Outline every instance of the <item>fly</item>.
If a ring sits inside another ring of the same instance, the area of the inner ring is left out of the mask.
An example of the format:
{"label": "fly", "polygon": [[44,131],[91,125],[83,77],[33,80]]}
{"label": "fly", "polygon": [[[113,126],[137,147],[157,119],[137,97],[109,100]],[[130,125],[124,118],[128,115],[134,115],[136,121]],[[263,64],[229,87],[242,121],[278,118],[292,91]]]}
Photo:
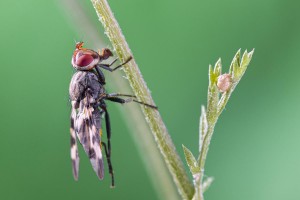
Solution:
{"label": "fly", "polygon": [[[102,61],[107,59],[113,55],[109,49],[105,48],[100,52],[97,52],[90,49],[83,48],[83,42],[78,42],[76,45],[71,62],[76,71],[71,80],[69,88],[69,93],[72,107],[71,114],[71,125],[70,129],[71,139],[71,154],[73,174],[75,180],[78,180],[79,166],[79,157],[77,143],[77,139],[78,139],[89,158],[92,166],[97,175],[101,181],[104,177],[104,166],[103,161],[102,150],[103,148],[107,159],[108,169],[111,176],[111,186],[114,187],[114,174],[111,159],[111,127],[109,115],[105,101],[107,100],[123,104],[131,101],[156,109],[158,107],[138,101],[134,95],[130,95],[115,93],[107,94],[105,88],[105,77],[100,68],[113,72],[127,63],[131,61],[132,57],[130,57],[123,63],[113,68],[110,67],[116,62],[117,58],[111,64],[103,64]],[[102,117],[104,114],[106,128],[107,140],[107,145],[102,140]],[[120,97],[130,97],[126,99]]]}

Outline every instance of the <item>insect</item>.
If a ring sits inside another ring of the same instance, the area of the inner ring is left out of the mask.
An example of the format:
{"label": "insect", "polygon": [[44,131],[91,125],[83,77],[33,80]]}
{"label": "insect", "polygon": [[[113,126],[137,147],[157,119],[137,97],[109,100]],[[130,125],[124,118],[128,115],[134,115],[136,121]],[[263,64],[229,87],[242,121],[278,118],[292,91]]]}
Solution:
{"label": "insect", "polygon": [[[78,180],[79,166],[79,157],[77,143],[77,139],[78,139],[89,158],[92,166],[97,175],[101,181],[104,177],[104,166],[103,162],[102,149],[104,149],[107,160],[109,172],[111,176],[111,186],[114,187],[114,174],[111,159],[111,127],[109,115],[105,101],[107,100],[123,104],[130,102],[134,102],[156,109],[158,107],[142,102],[138,101],[134,95],[129,95],[117,93],[108,94],[104,88],[105,82],[105,77],[100,68],[107,70],[111,72],[121,67],[132,59],[132,57],[130,57],[124,62],[114,68],[109,68],[116,62],[117,58],[111,64],[103,64],[102,61],[107,59],[113,55],[109,49],[105,48],[100,52],[96,52],[90,49],[83,48],[83,42],[78,42],[76,45],[71,62],[76,71],[71,80],[69,88],[69,93],[72,107],[71,112],[71,125],[70,129],[71,139],[71,154],[73,174],[75,180]],[[102,117],[104,114],[107,136],[107,144],[102,141]],[[120,97],[128,97],[126,100]]]}

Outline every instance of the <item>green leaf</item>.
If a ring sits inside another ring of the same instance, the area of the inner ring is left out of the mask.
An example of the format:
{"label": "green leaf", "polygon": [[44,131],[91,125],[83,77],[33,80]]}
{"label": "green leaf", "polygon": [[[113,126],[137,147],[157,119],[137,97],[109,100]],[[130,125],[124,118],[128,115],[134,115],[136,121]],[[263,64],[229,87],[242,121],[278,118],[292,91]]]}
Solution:
{"label": "green leaf", "polygon": [[182,145],[184,152],[185,158],[190,170],[193,175],[201,173],[200,172],[200,165],[199,167],[198,163],[190,150],[188,149],[183,145]]}
{"label": "green leaf", "polygon": [[241,50],[240,48],[235,55],[231,63],[229,72],[230,74],[234,74],[234,73],[239,66],[240,62],[240,58]]}
{"label": "green leaf", "polygon": [[221,58],[219,58],[215,65],[214,69],[214,73],[217,78],[221,73],[222,69]]}
{"label": "green leaf", "polygon": [[241,63],[241,68],[247,68],[247,67],[249,64],[252,58],[253,52],[254,54],[254,48],[251,52],[247,53],[247,50],[244,52]]}
{"label": "green leaf", "polygon": [[217,84],[216,83],[217,78],[216,80],[217,77],[215,77],[214,71],[211,65],[209,65],[209,86],[210,88],[213,84]]}
{"label": "green leaf", "polygon": [[214,178],[213,177],[209,177],[205,179],[202,185],[203,189],[203,194],[206,190],[207,192],[207,190],[210,186],[214,180]]}
{"label": "green leaf", "polygon": [[217,83],[217,79],[220,74],[221,74],[222,68],[221,59],[219,58],[217,62],[216,61],[215,65],[213,69],[211,65],[209,65],[209,86],[211,87]]}
{"label": "green leaf", "polygon": [[241,55],[240,49],[239,49],[232,61],[231,66],[230,64],[230,69],[229,71],[231,75],[232,73],[233,82],[237,82],[236,83],[240,80],[247,68],[252,58],[253,52],[254,54],[254,49],[250,52],[248,54],[247,49],[243,54],[241,61],[240,58],[240,53]]}

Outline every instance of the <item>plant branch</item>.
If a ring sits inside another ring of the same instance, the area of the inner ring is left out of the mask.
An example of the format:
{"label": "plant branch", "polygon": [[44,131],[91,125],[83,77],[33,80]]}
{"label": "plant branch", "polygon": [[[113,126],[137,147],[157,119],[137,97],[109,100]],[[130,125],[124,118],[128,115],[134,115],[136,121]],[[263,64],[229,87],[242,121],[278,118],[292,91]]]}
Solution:
{"label": "plant branch", "polygon": [[[194,193],[194,189],[184,169],[182,161],[177,153],[174,145],[158,111],[144,106],[142,106],[142,110],[149,125],[154,137],[157,144],[163,156],[167,166],[180,193],[183,199],[191,199]],[[93,5],[98,15],[98,16],[106,31],[106,33],[112,44],[114,48],[121,61],[123,61],[130,56],[134,56],[131,51],[111,10],[106,0],[92,0]],[[129,82],[133,90],[139,101],[147,102],[154,105],[154,102],[144,80],[136,63],[134,59],[123,68]]]}
{"label": "plant branch", "polygon": [[[205,164],[208,151],[210,143],[214,130],[214,128],[220,115],[224,109],[232,93],[244,74],[251,60],[254,50],[250,52],[245,51],[240,62],[240,49],[234,57],[230,67],[229,74],[221,74],[222,68],[220,58],[216,63],[214,67],[209,66],[209,84],[208,88],[207,111],[206,111],[204,106],[201,107],[201,113],[199,127],[199,152],[198,163],[192,153],[187,148],[183,146],[187,163],[193,176],[193,181],[195,189],[195,193],[192,200],[204,200],[203,194],[208,188],[214,179],[210,177],[204,181],[204,176]],[[223,93],[220,99],[219,97],[221,92]]]}
{"label": "plant branch", "polygon": [[[240,62],[240,50],[238,50],[231,64],[229,72],[229,76],[231,81],[231,87],[226,91],[222,95],[220,99],[219,98],[220,93],[217,86],[218,78],[221,74],[222,67],[220,58],[215,65],[214,70],[210,65],[209,70],[209,79],[208,96],[207,113],[205,113],[205,109],[202,109],[202,113],[200,119],[200,125],[204,126],[207,128],[200,127],[200,131],[199,135],[200,137],[200,141],[199,146],[201,147],[200,150],[198,162],[200,169],[200,180],[198,186],[200,191],[204,191],[208,187],[203,184],[203,180],[205,163],[210,143],[214,130],[214,128],[218,119],[225,107],[232,93],[244,74],[251,60],[254,50],[250,52],[245,51]],[[199,200],[203,200],[203,194],[201,197]],[[205,120],[205,115],[207,117]]]}

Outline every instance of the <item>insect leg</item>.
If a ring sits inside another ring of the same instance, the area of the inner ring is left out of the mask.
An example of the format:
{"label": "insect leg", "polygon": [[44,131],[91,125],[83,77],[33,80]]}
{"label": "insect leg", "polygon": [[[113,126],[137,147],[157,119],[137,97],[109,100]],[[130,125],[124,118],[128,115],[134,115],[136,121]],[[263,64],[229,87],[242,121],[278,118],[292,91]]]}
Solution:
{"label": "insect leg", "polygon": [[106,99],[110,101],[120,103],[122,104],[131,102],[135,102],[143,105],[154,109],[158,109],[158,107],[156,106],[145,103],[132,98],[124,99],[118,97],[112,96],[114,97],[109,97],[109,95]]}
{"label": "insect leg", "polygon": [[105,83],[105,77],[103,73],[97,65],[95,68],[95,69],[98,75],[99,81],[103,86]]}
{"label": "insect leg", "polygon": [[107,134],[108,146],[108,151],[110,155],[111,153],[111,142],[110,144],[111,136],[111,130],[110,119],[109,114],[106,108],[106,104],[103,102],[101,106],[100,106],[104,112],[105,117],[106,129]]}
{"label": "insect leg", "polygon": [[106,97],[115,97],[120,96],[131,97],[136,98],[136,96],[134,95],[127,94],[115,93],[111,93],[106,95],[108,96]]}
{"label": "insect leg", "polygon": [[109,67],[115,63],[117,59],[115,59],[112,63],[108,64],[103,64],[101,63],[96,66],[98,66],[111,72],[112,72],[126,64],[130,61],[132,60],[132,56],[130,56],[127,60],[114,68],[111,68]]}
{"label": "insect leg", "polygon": [[107,160],[109,171],[109,172],[111,175],[112,182],[111,186],[114,187],[114,176],[113,169],[111,161],[111,141],[110,143],[111,137],[111,130],[110,119],[108,111],[107,111],[105,102],[102,102],[102,105],[100,106],[104,112],[105,116],[106,129],[107,135],[107,147],[106,144],[103,142],[101,142],[104,147]]}
{"label": "insect leg", "polygon": [[107,160],[109,171],[109,172],[111,176],[111,182],[112,180],[111,184],[111,188],[112,187],[116,186],[114,184],[114,174],[112,165],[111,160],[111,156],[108,149],[107,148],[106,144],[103,142],[100,143],[103,145],[105,152]]}

